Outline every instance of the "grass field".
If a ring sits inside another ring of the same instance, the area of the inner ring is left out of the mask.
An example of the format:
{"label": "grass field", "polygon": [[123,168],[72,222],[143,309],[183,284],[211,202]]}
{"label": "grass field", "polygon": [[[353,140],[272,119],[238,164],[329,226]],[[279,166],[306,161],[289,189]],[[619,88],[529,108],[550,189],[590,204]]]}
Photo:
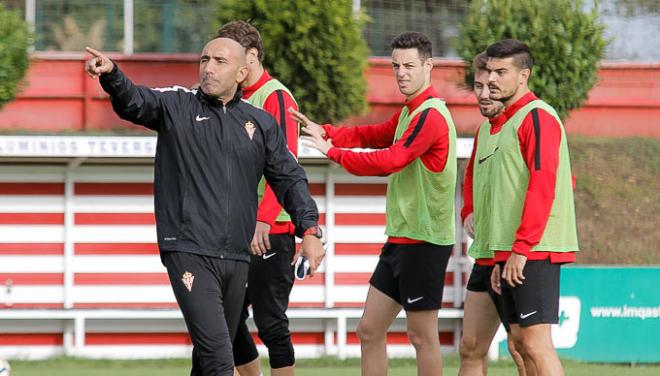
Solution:
{"label": "grass field", "polygon": [[[180,376],[189,374],[189,359],[149,360],[121,361],[80,359],[70,358],[58,358],[44,361],[12,361],[12,376],[36,376],[53,375],[86,376]],[[660,366],[656,365],[648,366],[638,366],[593,364],[581,363],[570,361],[563,361],[566,375],[573,376],[618,376],[622,375],[631,376],[651,376],[660,374]],[[302,376],[356,376],[360,374],[359,359],[349,359],[345,361],[341,361],[331,358],[321,358],[323,359],[305,360],[298,361],[297,375]],[[415,361],[411,359],[398,359],[390,361],[390,376],[411,376],[416,375]],[[513,364],[509,361],[500,361],[490,364],[489,375],[498,376],[511,375],[515,374]],[[456,375],[458,371],[458,359],[454,356],[444,356],[445,365],[444,370],[444,375]],[[268,371],[264,375],[271,375]]]}
{"label": "grass field", "polygon": [[582,252],[578,255],[578,262],[585,264],[615,264],[656,265],[660,264],[660,252],[657,246],[660,242],[660,233],[657,229],[660,222],[660,218],[657,214],[660,210],[660,139],[634,138],[613,139],[578,137],[572,136],[569,141],[571,152],[572,171],[576,178],[575,198],[579,240]]}

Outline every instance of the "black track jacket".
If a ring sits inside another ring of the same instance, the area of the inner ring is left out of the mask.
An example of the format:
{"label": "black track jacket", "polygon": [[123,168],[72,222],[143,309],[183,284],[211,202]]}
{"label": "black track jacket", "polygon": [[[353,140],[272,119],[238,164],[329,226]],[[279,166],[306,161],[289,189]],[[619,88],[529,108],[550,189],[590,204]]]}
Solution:
{"label": "black track jacket", "polygon": [[265,112],[243,101],[239,90],[233,99],[224,105],[216,98],[207,97],[201,90],[190,90],[180,87],[151,89],[133,84],[115,65],[113,71],[100,77],[101,86],[110,96],[114,111],[122,118],[158,132],[154,185],[158,243],[161,252],[178,251],[249,262],[250,244],[255,229],[257,206],[257,188],[260,178],[263,174],[285,209],[291,215],[298,236],[318,222],[318,210],[310,194],[305,173],[288,150],[285,138],[274,118]]}

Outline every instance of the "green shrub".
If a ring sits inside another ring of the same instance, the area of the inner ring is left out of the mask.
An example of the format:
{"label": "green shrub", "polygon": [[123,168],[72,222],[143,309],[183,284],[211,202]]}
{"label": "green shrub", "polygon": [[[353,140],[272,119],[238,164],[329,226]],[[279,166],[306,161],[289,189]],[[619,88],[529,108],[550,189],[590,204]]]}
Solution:
{"label": "green shrub", "polygon": [[[607,43],[603,36],[604,25],[597,20],[597,7],[586,13],[581,0],[473,0],[466,19],[455,42],[455,46],[460,56],[470,65],[473,57],[491,44],[502,39],[513,38],[523,41],[528,44],[533,54],[535,62],[529,84],[530,88],[540,97],[552,105],[563,118],[570,110],[580,107],[584,102],[597,79],[597,64],[603,55],[604,49]],[[474,73],[467,69],[466,82],[471,88]]]}
{"label": "green shrub", "polygon": [[312,119],[323,122],[327,121],[335,122],[345,119],[350,115],[363,112],[366,108],[366,83],[363,73],[367,63],[368,49],[361,33],[364,16],[352,14],[352,0],[280,0],[276,1],[262,0],[222,0],[219,5],[219,21],[223,23],[233,20],[248,20],[259,29],[263,39],[265,52],[264,65],[271,73],[291,89],[302,111]]}
{"label": "green shrub", "polygon": [[27,23],[22,19],[18,13],[6,10],[4,6],[0,6],[0,108],[9,101],[13,100],[19,88],[19,84],[25,75],[29,63],[27,50],[29,42],[29,35]]}

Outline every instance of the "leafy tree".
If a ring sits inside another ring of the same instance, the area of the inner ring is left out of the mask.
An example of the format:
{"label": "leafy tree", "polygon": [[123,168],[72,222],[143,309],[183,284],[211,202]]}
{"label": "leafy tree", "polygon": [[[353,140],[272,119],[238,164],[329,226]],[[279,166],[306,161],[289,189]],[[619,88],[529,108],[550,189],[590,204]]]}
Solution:
{"label": "leafy tree", "polygon": [[597,64],[603,55],[607,42],[603,37],[604,25],[597,20],[598,15],[596,6],[591,12],[583,12],[582,0],[473,0],[465,22],[456,41],[456,49],[470,68],[466,70],[466,83],[471,86],[474,73],[470,71],[472,58],[492,43],[502,39],[513,38],[526,42],[532,51],[535,62],[529,84],[531,89],[540,97],[552,105],[563,118],[570,110],[580,107],[584,102],[597,79]]}
{"label": "leafy tree", "polygon": [[274,75],[291,89],[303,112],[315,120],[336,122],[345,119],[350,115],[362,112],[365,108],[366,83],[363,74],[367,62],[368,50],[361,34],[364,17],[359,14],[352,14],[352,0],[283,0],[279,1],[257,0],[222,0],[219,5],[219,21],[223,23],[233,20],[248,20],[258,28],[262,36],[265,52],[264,64]]}
{"label": "leafy tree", "polygon": [[29,38],[28,25],[17,12],[6,10],[4,6],[0,6],[0,108],[6,103],[13,100],[19,88],[19,84],[25,75],[29,64],[27,49],[29,44]]}

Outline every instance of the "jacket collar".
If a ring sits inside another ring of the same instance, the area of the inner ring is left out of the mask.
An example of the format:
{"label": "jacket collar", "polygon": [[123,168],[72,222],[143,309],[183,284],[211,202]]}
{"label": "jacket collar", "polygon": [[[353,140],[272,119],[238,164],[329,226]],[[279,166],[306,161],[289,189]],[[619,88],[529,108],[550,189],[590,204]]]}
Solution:
{"label": "jacket collar", "polygon": [[[216,97],[211,96],[203,92],[201,88],[197,92],[197,97],[202,101],[206,103],[211,106],[222,106],[223,104],[220,100]],[[233,98],[228,102],[224,104],[225,107],[229,107],[234,105],[242,99],[242,92],[240,88],[238,88]]]}

